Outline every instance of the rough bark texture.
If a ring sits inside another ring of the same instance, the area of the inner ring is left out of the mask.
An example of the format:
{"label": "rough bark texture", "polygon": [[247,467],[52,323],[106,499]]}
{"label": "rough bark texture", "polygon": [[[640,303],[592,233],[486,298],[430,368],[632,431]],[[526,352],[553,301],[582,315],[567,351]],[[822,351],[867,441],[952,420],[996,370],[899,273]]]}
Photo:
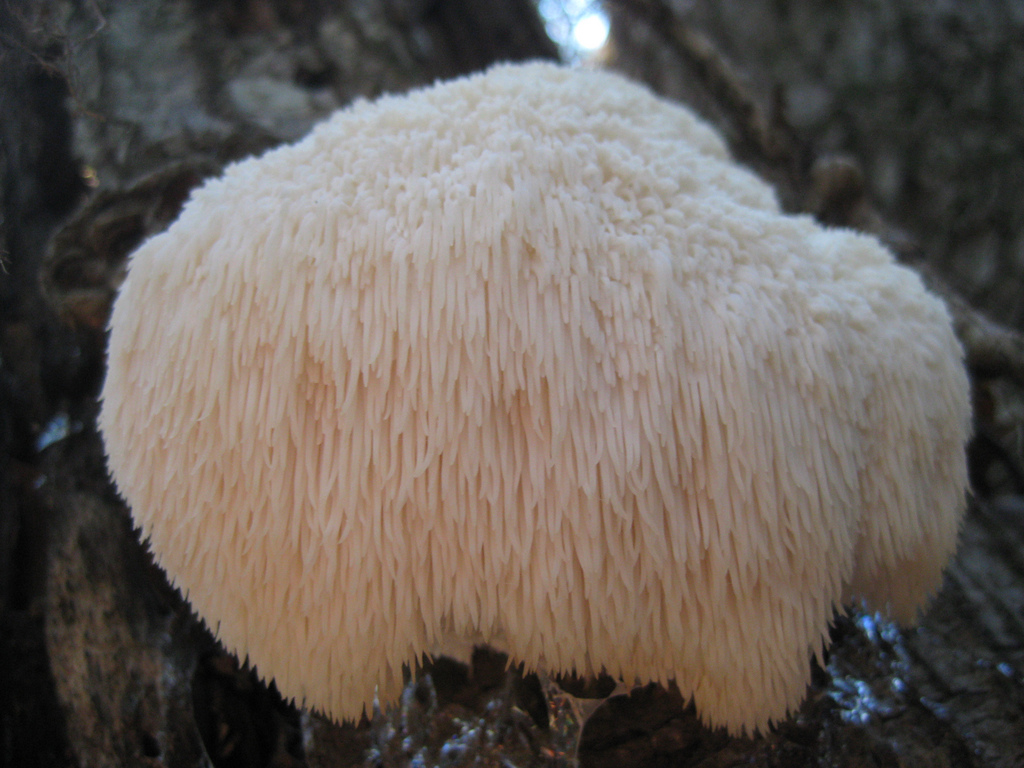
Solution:
{"label": "rough bark texture", "polygon": [[[503,657],[481,651],[470,670],[442,660],[424,668],[397,708],[357,725],[339,726],[292,707],[220,648],[152,563],[108,481],[94,424],[107,314],[128,251],[174,218],[190,188],[228,161],[302,135],[313,122],[357,96],[370,96],[481,68],[494,60],[554,55],[528,0],[392,0],[339,4],[321,0],[48,0],[31,3],[0,2],[0,764],[49,766],[550,765],[566,763],[576,747],[572,703],[534,677],[506,671]],[[774,181],[788,207],[813,211],[826,221],[874,230],[905,255],[941,268],[946,279],[1005,322],[1024,320],[1021,118],[1022,20],[1017,4],[1002,0],[965,4],[680,1],[679,7],[639,0],[615,0],[616,48],[610,62],[694,103],[725,129],[737,154]],[[907,632],[864,613],[837,619],[833,648],[799,713],[758,738],[734,738],[704,728],[678,692],[652,686],[610,701],[587,722],[578,752],[584,766],[1024,766],[1024,500],[1021,336],[982,319],[965,304],[957,317],[977,389],[978,437],[970,449],[977,500],[968,518],[958,559],[920,628]]]}
{"label": "rough bark texture", "polygon": [[[1024,326],[1024,213],[1019,202],[1024,192],[1024,50],[1024,6],[1014,0],[986,0],[972,3],[851,0],[824,3],[811,0],[694,0],[610,0],[617,24],[618,65],[662,91],[700,101],[709,112],[722,116],[720,95],[699,94],[693,74],[702,64],[697,45],[682,56],[672,41],[672,24],[680,24],[689,35],[704,35],[729,62],[772,122],[790,125],[810,146],[810,159],[837,153],[856,157],[871,197],[889,222],[910,229],[931,262],[942,268],[957,289],[1005,323]],[[805,201],[789,200],[795,208]]]}

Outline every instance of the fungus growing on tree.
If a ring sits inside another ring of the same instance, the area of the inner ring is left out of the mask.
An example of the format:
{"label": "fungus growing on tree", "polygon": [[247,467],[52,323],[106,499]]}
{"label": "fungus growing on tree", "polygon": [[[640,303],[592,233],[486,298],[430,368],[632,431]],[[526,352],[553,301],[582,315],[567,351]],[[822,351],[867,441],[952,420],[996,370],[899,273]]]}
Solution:
{"label": "fungus growing on tree", "polygon": [[835,606],[858,599],[909,620],[936,585],[955,544],[964,501],[969,405],[961,352],[944,305],[873,239],[780,213],[770,188],[730,160],[719,136],[690,113],[613,74],[532,64],[511,66],[342,110],[300,142],[236,164],[194,192],[177,222],[136,251],[114,309],[100,422],[113,475],[159,562],[229,649],[247,657],[286,694],[337,718],[356,718],[375,697],[394,698],[408,666],[428,652],[466,657],[474,644],[490,644],[530,667],[677,684],[709,722],[735,730],[764,726],[800,703]]}

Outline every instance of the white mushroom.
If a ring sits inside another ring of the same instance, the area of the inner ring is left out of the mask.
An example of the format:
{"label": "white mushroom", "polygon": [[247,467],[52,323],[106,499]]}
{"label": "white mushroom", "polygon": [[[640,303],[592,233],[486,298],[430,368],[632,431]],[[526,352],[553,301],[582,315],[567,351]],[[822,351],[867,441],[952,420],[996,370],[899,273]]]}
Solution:
{"label": "white mushroom", "polygon": [[159,562],[225,644],[276,680],[281,691],[338,718],[356,718],[375,697],[394,698],[406,666],[427,652],[466,655],[473,644],[490,644],[532,668],[677,683],[708,721],[738,731],[784,717],[805,695],[811,655],[820,652],[834,607],[859,598],[909,620],[936,585],[955,544],[964,501],[969,413],[967,380],[945,306],[873,239],[780,213],[770,188],[731,161],[719,136],[690,113],[613,74],[534,64],[496,67],[483,74],[344,109],[299,142],[237,164],[195,192],[177,222],[136,251],[113,312],[101,424],[114,477]]}

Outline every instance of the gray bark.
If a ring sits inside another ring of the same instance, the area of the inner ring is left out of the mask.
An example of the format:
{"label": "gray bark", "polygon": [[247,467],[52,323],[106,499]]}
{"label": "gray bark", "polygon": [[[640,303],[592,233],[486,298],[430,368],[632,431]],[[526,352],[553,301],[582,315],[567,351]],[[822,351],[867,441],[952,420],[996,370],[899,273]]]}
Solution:
{"label": "gray bark", "polygon": [[[659,12],[714,41],[717,51],[732,64],[769,119],[790,125],[808,145],[810,159],[839,154],[855,158],[865,179],[868,194],[889,223],[905,228],[961,295],[980,304],[995,319],[1022,328],[1024,322],[1024,213],[1019,202],[1024,194],[1024,54],[1024,6],[1014,0],[988,0],[972,3],[852,0],[824,3],[813,0],[667,0],[663,3],[634,0],[610,0],[617,19],[617,65],[658,89],[700,104],[714,119],[729,121],[721,112],[721,101],[702,91],[693,71],[700,64],[674,50],[664,18],[652,25]],[[805,200],[789,199],[792,208],[807,204]]]}

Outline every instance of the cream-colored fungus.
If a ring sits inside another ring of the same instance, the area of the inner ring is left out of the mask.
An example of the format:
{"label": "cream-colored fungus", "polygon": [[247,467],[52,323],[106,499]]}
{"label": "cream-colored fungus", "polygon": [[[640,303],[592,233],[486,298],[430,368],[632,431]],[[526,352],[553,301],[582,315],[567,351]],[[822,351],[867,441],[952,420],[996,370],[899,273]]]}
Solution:
{"label": "cream-colored fungus", "polygon": [[225,644],[276,680],[281,691],[338,718],[357,718],[378,691],[384,702],[399,692],[403,667],[427,652],[464,653],[485,642],[536,668],[609,673],[626,681],[675,681],[707,720],[739,732],[781,718],[800,703],[835,606],[859,598],[908,620],[936,586],[954,546],[965,499],[968,382],[945,306],[873,239],[780,213],[770,188],[730,160],[720,138],[687,110],[613,74],[534,64],[511,66],[342,110],[300,142],[236,164],[194,193],[178,221],[137,250],[113,312],[101,425],[114,477],[159,562]]}

